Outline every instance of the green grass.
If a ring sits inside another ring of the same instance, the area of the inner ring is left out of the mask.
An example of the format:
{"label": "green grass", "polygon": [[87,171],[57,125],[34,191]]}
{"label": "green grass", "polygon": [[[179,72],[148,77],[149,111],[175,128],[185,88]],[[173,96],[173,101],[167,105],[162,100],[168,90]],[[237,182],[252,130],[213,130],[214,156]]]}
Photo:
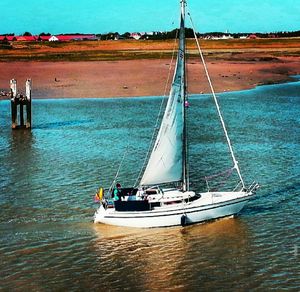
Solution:
{"label": "green grass", "polygon": [[[141,41],[126,40],[122,41],[107,41],[91,42],[87,41],[67,42],[16,42],[3,46],[0,45],[0,61],[108,61],[123,60],[146,59],[157,59],[170,58],[172,54],[172,49],[174,46],[174,40],[158,41]],[[258,39],[250,40],[246,39],[216,40],[200,40],[205,55],[212,59],[244,61],[274,61],[277,57],[284,56],[300,56],[300,38],[292,38],[288,39]],[[194,40],[189,39],[187,42],[187,48],[192,57],[198,56],[197,48]],[[255,57],[247,56],[247,53],[255,54]]]}

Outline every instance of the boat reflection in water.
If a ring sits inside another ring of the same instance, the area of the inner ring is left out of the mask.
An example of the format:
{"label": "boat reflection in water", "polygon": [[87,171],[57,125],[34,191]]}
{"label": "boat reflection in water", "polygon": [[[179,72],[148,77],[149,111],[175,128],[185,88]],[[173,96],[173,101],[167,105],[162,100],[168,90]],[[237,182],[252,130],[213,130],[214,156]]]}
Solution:
{"label": "boat reflection in water", "polygon": [[150,291],[169,288],[189,290],[195,290],[200,287],[204,289],[232,287],[232,280],[238,280],[238,276],[244,276],[244,267],[247,267],[249,254],[247,242],[248,234],[247,225],[239,219],[223,219],[216,222],[186,227],[176,227],[164,229],[140,229],[119,227],[100,224],[93,226],[96,236],[93,246],[101,267],[100,277],[102,284],[102,288],[106,290],[135,288]]}

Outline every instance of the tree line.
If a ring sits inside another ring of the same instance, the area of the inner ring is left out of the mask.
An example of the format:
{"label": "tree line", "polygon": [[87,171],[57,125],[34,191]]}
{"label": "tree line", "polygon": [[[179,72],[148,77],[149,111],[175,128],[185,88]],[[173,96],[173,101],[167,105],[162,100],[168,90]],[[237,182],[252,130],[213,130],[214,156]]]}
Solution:
{"label": "tree line", "polygon": [[[239,38],[242,36],[246,36],[251,34],[255,34],[258,38],[269,38],[296,37],[300,37],[300,30],[296,31],[285,31],[277,32],[261,33],[257,32],[253,33],[254,32],[234,33],[215,32],[203,33],[196,33],[198,38],[216,37],[229,36],[229,35],[235,38]],[[177,38],[179,29],[175,29],[173,30],[164,32],[142,33],[140,35],[140,39],[159,40],[164,40]],[[101,40],[122,39],[131,39],[131,33],[127,32],[120,34],[117,32],[110,32],[108,33],[96,34],[96,37]],[[194,38],[194,33],[191,28],[186,28],[185,30],[186,38]],[[51,36],[51,33],[47,32],[48,33],[43,32],[38,35],[41,36]],[[31,36],[33,35],[27,31],[23,33],[23,36]],[[2,35],[10,36],[14,36],[14,33],[7,33]],[[76,34],[80,35],[82,33],[72,33],[72,35],[76,35]]]}
{"label": "tree line", "polygon": [[[295,37],[300,37],[300,30],[296,31],[284,31],[280,32],[256,33],[250,32],[234,33],[216,32],[200,33],[196,33],[198,38],[220,37],[224,36],[230,36],[234,38],[239,38],[243,36],[247,36],[253,34],[260,38],[272,38]],[[175,30],[164,32],[154,32],[150,34],[145,33],[140,35],[140,39],[157,40],[162,40],[173,39],[178,36],[178,29],[173,29]],[[131,34],[132,33],[128,32],[121,34],[117,32],[111,32],[104,34],[96,34],[97,38],[101,40],[126,39],[131,38]],[[194,31],[190,28],[186,28],[185,31],[186,38],[194,38]]]}

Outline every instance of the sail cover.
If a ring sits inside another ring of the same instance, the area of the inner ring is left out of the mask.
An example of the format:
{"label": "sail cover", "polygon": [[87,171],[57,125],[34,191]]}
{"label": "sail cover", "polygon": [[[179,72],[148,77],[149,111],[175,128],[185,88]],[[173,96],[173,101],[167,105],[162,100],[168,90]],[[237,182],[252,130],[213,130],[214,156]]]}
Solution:
{"label": "sail cover", "polygon": [[185,81],[185,56],[184,13],[184,9],[182,6],[180,31],[179,36],[179,48],[177,58],[176,68],[168,100],[165,111],[159,131],[151,154],[140,183],[142,185],[154,185],[171,182],[180,181],[183,179],[183,150],[184,144],[183,140],[184,120]]}

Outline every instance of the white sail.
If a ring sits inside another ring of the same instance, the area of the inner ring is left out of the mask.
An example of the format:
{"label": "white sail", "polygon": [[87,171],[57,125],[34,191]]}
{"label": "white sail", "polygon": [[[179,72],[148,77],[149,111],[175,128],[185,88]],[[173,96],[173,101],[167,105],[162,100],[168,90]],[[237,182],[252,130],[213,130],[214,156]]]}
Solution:
{"label": "white sail", "polygon": [[147,165],[140,183],[142,185],[154,185],[164,183],[179,181],[183,181],[184,149],[184,122],[185,82],[185,57],[184,12],[184,3],[182,6],[180,31],[179,36],[179,48],[177,58],[177,62],[172,84],[166,108],[158,135],[151,154]]}

